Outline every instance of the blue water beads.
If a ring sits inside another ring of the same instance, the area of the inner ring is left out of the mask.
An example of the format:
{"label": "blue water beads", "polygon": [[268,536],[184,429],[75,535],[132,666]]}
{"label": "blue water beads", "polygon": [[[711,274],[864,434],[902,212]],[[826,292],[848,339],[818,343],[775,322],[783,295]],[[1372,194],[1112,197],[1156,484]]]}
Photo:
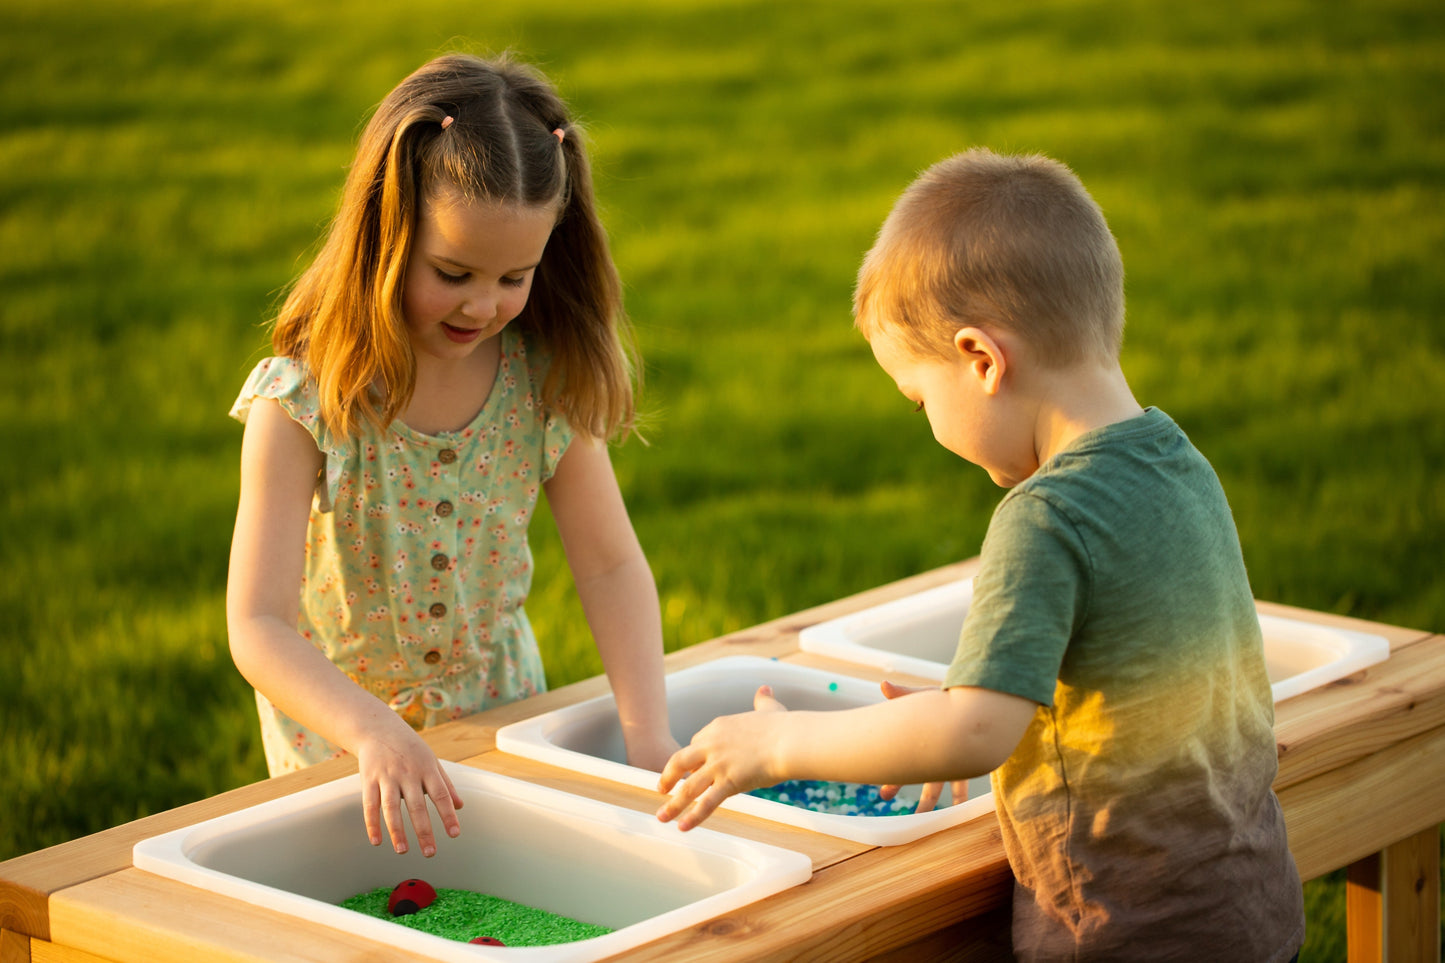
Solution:
{"label": "blue water beads", "polygon": [[879,786],[816,780],[788,780],[773,786],[754,790],[748,794],[767,800],[823,813],[862,816],[887,816],[912,814],[916,808],[916,801],[885,800],[879,797]]}

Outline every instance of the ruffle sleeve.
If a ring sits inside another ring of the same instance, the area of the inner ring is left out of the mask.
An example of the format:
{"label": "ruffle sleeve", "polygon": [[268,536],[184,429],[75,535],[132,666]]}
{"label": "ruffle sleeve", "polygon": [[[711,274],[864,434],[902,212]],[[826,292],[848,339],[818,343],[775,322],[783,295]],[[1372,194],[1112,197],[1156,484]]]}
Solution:
{"label": "ruffle sleeve", "polygon": [[316,491],[316,508],[324,512],[331,511],[337,495],[343,467],[349,455],[350,444],[332,434],[321,417],[319,399],[315,385],[304,362],[284,357],[270,357],[259,362],[248,377],[230,411],[230,416],[245,424],[255,399],[266,398],[276,400],[287,414],[312,436],[325,459],[324,475],[318,481]]}
{"label": "ruffle sleeve", "polygon": [[551,361],[550,353],[535,338],[529,334],[522,339],[522,350],[529,383],[526,405],[534,408],[542,424],[541,452],[542,456],[542,478],[544,482],[551,478],[575,434],[570,424],[561,412],[548,410],[544,407],[542,390]]}

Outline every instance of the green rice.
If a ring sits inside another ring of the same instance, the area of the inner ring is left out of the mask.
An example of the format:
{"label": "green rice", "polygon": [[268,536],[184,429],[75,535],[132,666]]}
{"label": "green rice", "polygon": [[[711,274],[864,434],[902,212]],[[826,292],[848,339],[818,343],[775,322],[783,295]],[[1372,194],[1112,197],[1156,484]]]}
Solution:
{"label": "green rice", "polygon": [[479,937],[491,937],[511,947],[556,945],[592,938],[612,932],[608,927],[587,923],[494,896],[462,889],[437,889],[437,898],[432,904],[413,914],[393,917],[387,907],[392,888],[381,887],[351,897],[340,903],[343,907],[431,934],[463,942]]}

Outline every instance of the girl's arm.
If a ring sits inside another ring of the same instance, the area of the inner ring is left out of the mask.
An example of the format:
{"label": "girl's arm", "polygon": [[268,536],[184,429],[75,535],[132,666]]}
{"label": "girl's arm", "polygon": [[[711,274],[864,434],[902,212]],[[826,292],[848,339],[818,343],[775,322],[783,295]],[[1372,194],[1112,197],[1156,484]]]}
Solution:
{"label": "girl's arm", "polygon": [[758,691],[753,712],[717,718],[693,737],[689,746],[676,753],[664,769],[658,787],[665,794],[686,777],[681,787],[657,812],[662,821],[676,820],[683,831],[698,825],[730,795],[792,779],[817,779],[870,784],[912,784],[967,778],[989,772],[1008,758],[1031,723],[1039,705],[1022,697],[976,687],[925,690],[849,711],[787,712],[765,685]]}
{"label": "girl's arm", "polygon": [[352,681],[296,630],[307,526],[313,490],[325,462],[312,437],[272,399],[254,401],[245,428],[241,461],[241,489],[227,585],[227,618],[232,656],[241,674],[279,710],[359,758],[366,828],[372,845],[380,845],[382,817],[398,854],[407,850],[402,804],[407,809],[424,855],[431,856],[436,849],[425,801],[429,794],[450,837],[460,832],[454,811],[462,802],[428,745],[394,711]]}
{"label": "girl's arm", "polygon": [[668,727],[664,682],[662,631],[658,597],[652,573],[631,525],[604,442],[581,434],[573,440],[544,488],[566,553],[580,599],[615,697],[630,764],[658,772],[677,747]]}

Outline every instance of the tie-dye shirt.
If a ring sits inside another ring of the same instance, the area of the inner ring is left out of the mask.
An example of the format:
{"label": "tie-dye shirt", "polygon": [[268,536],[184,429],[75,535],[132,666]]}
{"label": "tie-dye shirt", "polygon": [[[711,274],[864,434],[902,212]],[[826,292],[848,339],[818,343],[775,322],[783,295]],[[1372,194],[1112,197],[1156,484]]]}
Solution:
{"label": "tie-dye shirt", "polygon": [[1214,471],[1170,417],[1152,408],[1137,418],[1086,433],[1000,500],[984,541],[974,597],[945,686],[972,685],[1022,696],[1041,704],[1017,750],[991,777],[1006,850],[1015,876],[1013,939],[1020,960],[1160,960],[1287,961],[1304,940],[1302,892],[1272,784],[1277,768],[1272,703],[1258,622],[1230,509]]}
{"label": "tie-dye shirt", "polygon": [[[541,409],[540,397],[545,365],[518,330],[504,328],[499,370],[483,409],[466,428],[430,436],[396,421],[383,430],[364,420],[354,437],[339,439],[322,423],[316,387],[304,363],[283,356],[264,359],[250,374],[230,414],[244,422],[255,398],[272,398],[313,436],[325,459],[310,513],[298,630],[346,673],[419,729],[545,690],[545,677],[537,644],[523,607],[531,585],[532,561],[526,533],[543,482],[551,477],[573,434],[564,419]],[[258,692],[263,745],[272,775],[315,764],[339,753],[336,747],[276,709]]]}

